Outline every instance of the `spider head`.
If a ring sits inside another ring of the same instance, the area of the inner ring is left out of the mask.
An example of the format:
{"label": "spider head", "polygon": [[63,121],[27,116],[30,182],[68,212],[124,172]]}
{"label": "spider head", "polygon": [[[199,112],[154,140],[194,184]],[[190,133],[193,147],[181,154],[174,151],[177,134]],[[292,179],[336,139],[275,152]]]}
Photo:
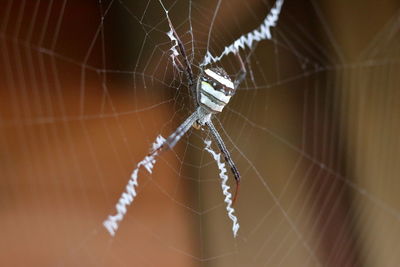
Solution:
{"label": "spider head", "polygon": [[231,97],[235,94],[235,89],[234,84],[229,76],[224,69],[219,67],[213,68],[205,69],[200,76],[198,82],[197,88],[198,100],[199,104],[205,108],[212,113],[216,113],[221,112],[224,107],[229,101]]}

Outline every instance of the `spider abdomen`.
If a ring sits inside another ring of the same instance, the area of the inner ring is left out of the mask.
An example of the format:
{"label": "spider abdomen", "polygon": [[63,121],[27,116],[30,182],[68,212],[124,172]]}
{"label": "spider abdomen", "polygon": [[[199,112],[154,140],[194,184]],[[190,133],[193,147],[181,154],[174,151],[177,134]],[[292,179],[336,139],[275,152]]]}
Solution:
{"label": "spider abdomen", "polygon": [[228,96],[223,93],[219,91],[214,89],[210,84],[204,81],[201,82],[200,95],[200,103],[207,107],[209,109],[214,112],[221,112],[225,106],[229,101],[231,97],[232,96]]}
{"label": "spider abdomen", "polygon": [[215,68],[213,69],[206,69],[203,74],[200,78],[198,82],[197,88],[198,94],[198,101],[200,105],[204,107],[208,110],[213,113],[217,113],[222,111],[225,106],[230,100],[235,91],[233,83],[229,77],[223,69],[219,68]]}

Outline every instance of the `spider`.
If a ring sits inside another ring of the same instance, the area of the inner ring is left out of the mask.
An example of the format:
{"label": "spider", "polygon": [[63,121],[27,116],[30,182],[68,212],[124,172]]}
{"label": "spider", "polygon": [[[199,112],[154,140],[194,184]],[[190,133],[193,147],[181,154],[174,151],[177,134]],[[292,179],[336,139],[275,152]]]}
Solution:
{"label": "spider", "polygon": [[236,78],[233,82],[224,69],[220,67],[216,67],[208,68],[200,67],[200,73],[196,79],[195,78],[183,44],[176,32],[168,16],[167,18],[170,28],[174,38],[177,42],[179,53],[183,60],[183,65],[176,57],[175,59],[179,68],[185,72],[188,79],[189,86],[193,99],[195,107],[195,111],[168,137],[164,143],[158,150],[167,150],[172,149],[186,132],[192,127],[199,130],[207,126],[218,146],[226,161],[229,165],[236,182],[236,188],[233,200],[235,202],[238,192],[241,176],[222,138],[212,122],[213,116],[222,112],[223,108],[227,105],[241,83],[245,78],[247,72],[243,61],[238,53],[235,53],[240,63],[241,69]]}

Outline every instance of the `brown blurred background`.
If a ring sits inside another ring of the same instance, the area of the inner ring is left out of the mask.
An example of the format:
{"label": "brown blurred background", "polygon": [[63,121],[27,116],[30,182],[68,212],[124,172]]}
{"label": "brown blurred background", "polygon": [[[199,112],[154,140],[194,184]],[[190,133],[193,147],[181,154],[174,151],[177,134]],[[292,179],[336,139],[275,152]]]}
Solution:
{"label": "brown blurred background", "polygon": [[[147,154],[150,145],[159,133],[167,137],[191,111],[186,94],[175,88],[185,78],[173,71],[168,57],[169,41],[165,34],[169,30],[164,13],[156,1],[74,1],[2,1],[0,5],[0,222],[0,266],[397,266],[400,261],[400,187],[398,158],[400,153],[400,95],[399,91],[400,3],[394,0],[376,1],[285,1],[278,27],[273,30],[274,40],[260,43],[250,58],[254,81],[250,76],[216,123],[244,178],[235,208],[241,225],[238,238],[233,238],[222,197],[215,164],[203,150],[202,140],[207,134],[196,132],[184,137],[176,149],[160,156],[152,176],[142,169],[139,175],[139,193],[114,239],[102,227],[103,220],[111,213],[136,164]],[[210,23],[214,14],[217,1],[163,1],[171,10],[171,18],[190,54],[198,62],[206,49]],[[212,31],[211,47],[216,51],[259,24],[274,2],[273,1],[222,1]],[[225,63],[231,73],[237,70],[235,61],[228,59]],[[188,30],[193,25],[193,40]]]}

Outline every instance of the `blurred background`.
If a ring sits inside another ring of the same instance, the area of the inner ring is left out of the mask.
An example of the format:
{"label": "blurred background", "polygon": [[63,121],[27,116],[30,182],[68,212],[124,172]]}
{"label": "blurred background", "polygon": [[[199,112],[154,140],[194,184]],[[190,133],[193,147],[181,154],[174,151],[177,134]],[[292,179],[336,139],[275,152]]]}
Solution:
{"label": "blurred background", "polygon": [[[138,193],[115,237],[110,237],[101,224],[108,216],[115,213],[115,206],[136,164],[146,156],[157,135],[168,136],[193,111],[184,74],[175,69],[172,63],[166,15],[158,1],[109,0],[105,1],[7,1],[0,2],[0,230],[0,266],[397,266],[400,261],[400,171],[398,161],[400,154],[400,77],[400,5],[399,1],[285,0],[278,24],[272,31],[273,39],[261,42],[251,51],[243,52],[249,74],[236,95],[215,122],[243,177],[235,211],[241,226],[238,237],[233,238],[222,195],[216,164],[204,149],[203,140],[208,137],[207,131],[191,130],[174,149],[159,156],[152,175],[140,169]],[[172,1],[162,0],[184,45],[196,74],[207,48],[215,55],[241,35],[259,26],[274,2],[265,0],[239,1],[220,1],[208,0]],[[235,58],[228,57],[220,62],[231,76],[240,69]]]}

